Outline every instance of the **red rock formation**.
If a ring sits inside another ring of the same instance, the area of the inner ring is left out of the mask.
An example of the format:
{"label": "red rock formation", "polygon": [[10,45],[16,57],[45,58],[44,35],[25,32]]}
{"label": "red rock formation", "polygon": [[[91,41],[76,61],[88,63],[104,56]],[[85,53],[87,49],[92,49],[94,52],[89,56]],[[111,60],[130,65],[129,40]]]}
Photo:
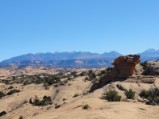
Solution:
{"label": "red rock formation", "polygon": [[140,56],[138,55],[129,55],[127,56],[121,56],[116,59],[113,63],[114,67],[111,73],[111,75],[115,77],[122,78],[132,76],[135,70],[135,66],[140,62]]}
{"label": "red rock formation", "polygon": [[113,62],[114,68],[111,69],[113,70],[110,70],[106,76],[99,80],[99,82],[93,84],[90,90],[90,92],[91,92],[97,89],[102,87],[110,82],[115,81],[119,81],[124,80],[130,76],[134,75],[132,74],[135,73],[135,69],[136,65],[140,62],[140,56],[138,55],[129,55],[127,56],[121,56],[114,60],[116,61]]}

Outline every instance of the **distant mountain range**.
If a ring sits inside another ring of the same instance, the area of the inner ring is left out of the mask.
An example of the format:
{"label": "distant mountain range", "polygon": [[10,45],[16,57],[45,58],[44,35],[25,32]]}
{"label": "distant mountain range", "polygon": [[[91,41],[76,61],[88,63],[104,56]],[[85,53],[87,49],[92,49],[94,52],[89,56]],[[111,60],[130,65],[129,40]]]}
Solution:
{"label": "distant mountain range", "polygon": [[[111,66],[111,64],[115,58],[116,58],[123,55],[115,51],[113,51],[111,52],[100,54],[96,53],[84,52],[65,52],[47,53],[28,54],[27,54],[11,58],[12,59],[3,60],[5,61],[0,62],[0,67],[12,67],[21,68],[29,66],[38,67],[43,66],[41,67],[56,68],[95,68]],[[159,50],[151,49],[150,49],[138,54],[141,56],[141,60],[143,61],[158,60],[159,58]]]}
{"label": "distant mountain range", "polygon": [[159,60],[159,50],[151,49],[149,49],[141,53],[137,53],[141,56],[141,60],[144,61],[150,61]]}

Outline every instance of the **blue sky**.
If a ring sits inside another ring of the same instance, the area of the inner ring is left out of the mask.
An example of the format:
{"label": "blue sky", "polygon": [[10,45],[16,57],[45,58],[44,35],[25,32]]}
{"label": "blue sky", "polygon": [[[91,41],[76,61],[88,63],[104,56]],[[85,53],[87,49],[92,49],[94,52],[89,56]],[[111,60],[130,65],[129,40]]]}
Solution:
{"label": "blue sky", "polygon": [[141,52],[149,48],[159,49],[159,0],[0,0],[0,44],[1,42],[0,51],[0,60],[3,60],[15,56],[28,53],[46,52],[65,51],[87,51],[100,53],[107,52],[114,50],[124,54],[136,53]]}

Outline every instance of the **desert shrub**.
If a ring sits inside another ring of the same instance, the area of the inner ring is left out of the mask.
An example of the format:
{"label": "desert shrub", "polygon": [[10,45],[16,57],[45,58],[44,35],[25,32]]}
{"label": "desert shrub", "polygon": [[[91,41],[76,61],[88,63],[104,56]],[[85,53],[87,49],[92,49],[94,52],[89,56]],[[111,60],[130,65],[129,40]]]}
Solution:
{"label": "desert shrub", "polygon": [[75,78],[77,77],[77,72],[73,71],[72,73],[71,71],[71,75]]}
{"label": "desert shrub", "polygon": [[108,75],[106,74],[104,74],[100,76],[99,79],[100,80],[106,79],[104,78]]}
{"label": "desert shrub", "polygon": [[12,94],[20,92],[21,91],[17,89],[13,89],[11,90],[6,94],[8,95],[12,95]]}
{"label": "desert shrub", "polygon": [[147,61],[143,62],[140,63],[140,64],[143,68],[144,70],[147,66]]}
{"label": "desert shrub", "polygon": [[60,78],[55,76],[51,76],[53,77],[49,77],[45,79],[44,83],[48,85],[51,85],[59,82],[60,80]]}
{"label": "desert shrub", "polygon": [[102,70],[101,73],[102,75],[107,73],[107,71],[106,70]]}
{"label": "desert shrub", "polygon": [[141,97],[148,100],[147,104],[154,105],[155,105],[159,104],[159,89],[157,88],[153,88],[155,89],[143,90],[142,90],[140,94],[139,93],[140,97]]}
{"label": "desert shrub", "polygon": [[63,77],[64,73],[61,72],[56,75],[56,76],[61,77]]}
{"label": "desert shrub", "polygon": [[107,74],[107,70],[105,69],[101,71],[98,75],[98,76],[102,76]]}
{"label": "desert shrub", "polygon": [[6,111],[2,111],[1,113],[0,111],[0,117],[1,117],[7,114]]}
{"label": "desert shrub", "polygon": [[113,90],[110,91],[105,94],[103,98],[109,101],[120,101],[121,100],[121,96],[119,96],[117,91]]}
{"label": "desert shrub", "polygon": [[28,85],[29,83],[42,84],[44,81],[44,79],[39,78],[35,78],[31,81],[33,82],[28,81]]}
{"label": "desert shrub", "polygon": [[32,76],[28,77],[23,81],[23,85],[26,85],[34,83],[35,84],[42,84],[51,85],[59,82],[60,80],[59,76],[53,75],[54,76],[42,77],[42,78],[39,76]]}
{"label": "desert shrub", "polygon": [[69,75],[67,78],[67,80],[71,80],[72,79]]}
{"label": "desert shrub", "polygon": [[95,73],[91,70],[89,70],[88,73],[88,78],[90,81],[96,79],[96,77]]}
{"label": "desert shrub", "polygon": [[6,80],[2,80],[0,81],[1,83],[5,83],[6,85],[11,84],[19,83],[24,85],[35,84],[44,84],[51,85],[57,83],[61,82],[60,81],[60,78],[63,77],[68,77],[66,76],[65,76],[60,73],[59,74],[53,75],[41,75],[43,76],[37,75],[25,76],[24,78],[24,76],[19,78],[15,77],[15,80],[10,80],[12,79],[8,80],[10,79]]}
{"label": "desert shrub", "polygon": [[82,109],[86,110],[90,108],[91,107],[87,104],[86,104],[82,106]]}
{"label": "desert shrub", "polygon": [[126,95],[127,99],[134,99],[135,95],[135,92],[131,89],[127,90],[126,90],[124,94]]}
{"label": "desert shrub", "polygon": [[139,97],[145,98],[149,97],[149,91],[148,91],[144,89],[144,90],[141,91],[139,95],[141,96]]}
{"label": "desert shrub", "polygon": [[1,80],[0,82],[6,84],[7,86],[10,82],[10,80]]}
{"label": "desert shrub", "polygon": [[39,98],[34,99],[34,100],[33,102],[31,98],[29,101],[29,103],[33,105],[34,106],[42,106],[51,105],[52,104],[52,100],[50,96],[44,96],[42,100],[37,99]]}
{"label": "desert shrub", "polygon": [[5,95],[5,93],[4,92],[0,91],[0,98],[4,97]]}
{"label": "desert shrub", "polygon": [[28,85],[32,83],[31,81],[27,80],[26,79],[23,83],[23,85]]}
{"label": "desert shrub", "polygon": [[142,66],[144,70],[142,74],[145,75],[151,75],[153,71],[151,70],[153,70],[151,66],[147,63],[147,61],[143,62],[142,61],[141,66]]}
{"label": "desert shrub", "polygon": [[45,104],[45,105],[49,105],[52,104],[52,100],[50,96],[45,96],[44,95],[43,100]]}
{"label": "desert shrub", "polygon": [[66,75],[62,75],[64,76],[61,76],[61,78],[68,78],[70,76]]}
{"label": "desert shrub", "polygon": [[152,69],[153,71],[152,67],[147,67],[143,72],[142,74],[145,75],[152,75]]}
{"label": "desert shrub", "polygon": [[17,80],[15,75],[14,77],[13,75],[12,80]]}
{"label": "desert shrub", "polygon": [[23,83],[24,79],[22,78],[16,78],[15,76],[14,80],[10,80],[10,84],[17,83]]}

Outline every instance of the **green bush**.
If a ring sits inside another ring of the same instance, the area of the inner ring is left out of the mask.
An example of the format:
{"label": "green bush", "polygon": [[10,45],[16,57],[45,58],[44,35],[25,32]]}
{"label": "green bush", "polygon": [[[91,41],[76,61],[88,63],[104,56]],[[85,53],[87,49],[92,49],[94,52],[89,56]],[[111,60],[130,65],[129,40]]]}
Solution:
{"label": "green bush", "polygon": [[145,75],[152,75],[153,74],[153,70],[151,66],[147,63],[147,61],[143,62],[142,61],[141,66],[142,66],[144,70],[142,74]]}
{"label": "green bush", "polygon": [[23,83],[23,85],[28,85],[32,83],[31,81],[27,80],[26,79]]}
{"label": "green bush", "polygon": [[52,100],[50,96],[44,96],[42,100],[37,99],[39,98],[34,99],[34,100],[33,102],[31,98],[29,101],[29,103],[33,105],[34,106],[42,106],[51,105],[52,104]]}
{"label": "green bush", "polygon": [[[42,84],[44,81],[44,79],[38,78],[37,77],[33,79],[32,82],[33,83],[38,84]],[[30,82],[29,80],[28,83]]]}
{"label": "green bush", "polygon": [[155,105],[159,104],[159,89],[157,88],[153,88],[155,89],[146,90],[142,90],[140,94],[139,93],[140,97],[141,97],[148,100],[147,104],[154,105]]}
{"label": "green bush", "polygon": [[125,96],[126,94],[127,99],[134,99],[135,95],[135,92],[131,89],[125,91]]}
{"label": "green bush", "polygon": [[70,73],[72,74],[71,75],[75,78],[79,75],[76,74],[78,73],[74,71]]}
{"label": "green bush", "polygon": [[88,73],[88,78],[90,81],[96,79],[96,77],[95,73],[91,70],[89,70]]}
{"label": "green bush", "polygon": [[121,100],[121,96],[119,96],[117,91],[113,90],[108,92],[104,95],[104,99],[108,100],[109,101],[120,101]]}
{"label": "green bush", "polygon": [[100,70],[102,71],[98,74],[97,75],[97,76],[101,76],[100,77],[104,75],[107,75],[107,69],[103,69],[105,70]]}
{"label": "green bush", "polygon": [[52,75],[35,75],[27,76],[23,77],[25,76],[18,78],[19,77],[15,77],[15,80],[7,79],[9,80],[2,80],[0,81],[1,83],[5,83],[6,85],[11,84],[19,83],[24,85],[35,84],[47,84],[49,86],[53,84],[61,82],[60,81],[61,77],[65,76],[63,75],[59,73],[60,74]]}
{"label": "green bush", "polygon": [[51,85],[59,82],[60,80],[60,78],[55,76],[51,76],[53,77],[49,77],[45,79],[44,83],[48,85]]}
{"label": "green bush", "polygon": [[107,73],[106,69],[101,71],[101,75],[103,75]]}
{"label": "green bush", "polygon": [[141,91],[139,95],[140,95],[140,97],[144,98],[148,98],[149,96],[149,91],[148,91],[144,89],[144,90]]}
{"label": "green bush", "polygon": [[6,84],[6,85],[10,84],[10,80],[1,80],[0,82]]}

